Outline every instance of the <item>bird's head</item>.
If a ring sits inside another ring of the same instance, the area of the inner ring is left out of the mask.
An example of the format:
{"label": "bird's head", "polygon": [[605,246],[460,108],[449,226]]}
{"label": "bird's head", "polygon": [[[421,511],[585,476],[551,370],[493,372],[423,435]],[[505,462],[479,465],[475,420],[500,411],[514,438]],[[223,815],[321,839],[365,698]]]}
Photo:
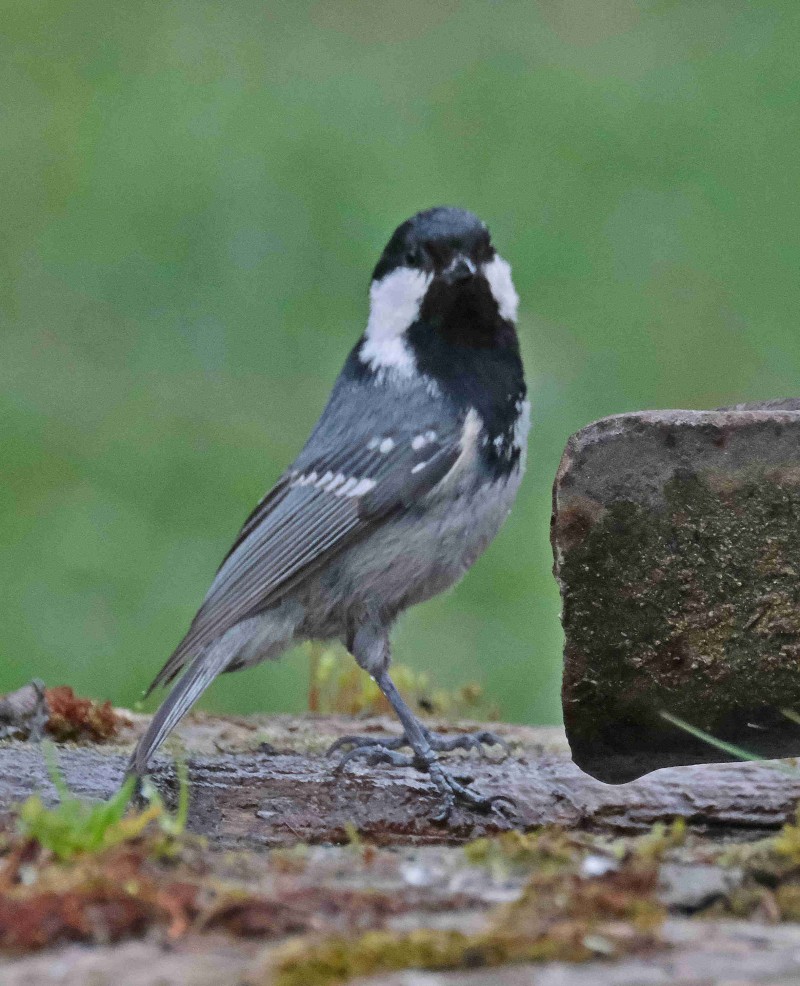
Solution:
{"label": "bird's head", "polygon": [[436,207],[416,214],[397,228],[386,246],[374,271],[370,289],[370,316],[360,355],[374,369],[410,370],[413,362],[409,336],[410,330],[418,344],[425,344],[426,339],[459,347],[490,348],[516,342],[514,327],[518,303],[509,264],[496,253],[486,225],[471,212],[453,207]]}

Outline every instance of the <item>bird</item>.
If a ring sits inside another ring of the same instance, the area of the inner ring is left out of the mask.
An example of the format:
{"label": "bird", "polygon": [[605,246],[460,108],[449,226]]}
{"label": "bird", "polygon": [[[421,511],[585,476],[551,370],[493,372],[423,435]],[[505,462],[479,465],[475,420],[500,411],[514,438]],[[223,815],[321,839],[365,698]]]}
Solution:
{"label": "bird", "polygon": [[346,736],[335,743],[330,753],[349,747],[338,767],[355,758],[413,768],[426,773],[437,790],[445,819],[457,802],[477,811],[496,809],[498,802],[459,782],[443,765],[437,753],[458,748],[476,749],[500,740],[488,732],[443,736],[430,731],[416,716],[391,680],[390,633],[402,612],[449,589],[460,580],[494,538],[511,510],[525,467],[530,407],[516,328],[518,301],[509,263],[497,253],[486,225],[473,212],[441,205],[417,213],[394,230],[371,275],[367,327],[348,356],[321,415],[299,455],[252,511],[225,557],[190,627],[147,691],[177,682],[156,712],[130,759],[128,774],[141,778],[162,742],[217,676],[275,658],[294,644],[308,640],[341,642],[376,683],[398,717],[404,734],[393,738]]}

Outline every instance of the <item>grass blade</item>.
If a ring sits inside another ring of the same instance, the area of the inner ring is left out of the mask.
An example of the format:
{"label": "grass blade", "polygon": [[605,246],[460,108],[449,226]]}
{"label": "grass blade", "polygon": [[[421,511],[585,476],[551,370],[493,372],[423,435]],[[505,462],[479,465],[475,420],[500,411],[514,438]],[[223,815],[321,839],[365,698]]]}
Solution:
{"label": "grass blade", "polygon": [[[693,736],[741,761],[750,762],[754,761],[763,762],[772,768],[795,777],[799,774],[797,767],[779,761],[769,760],[735,745],[719,739],[699,728],[692,725],[679,717],[662,710],[659,715],[668,722]],[[800,716],[797,720],[800,724]]]}

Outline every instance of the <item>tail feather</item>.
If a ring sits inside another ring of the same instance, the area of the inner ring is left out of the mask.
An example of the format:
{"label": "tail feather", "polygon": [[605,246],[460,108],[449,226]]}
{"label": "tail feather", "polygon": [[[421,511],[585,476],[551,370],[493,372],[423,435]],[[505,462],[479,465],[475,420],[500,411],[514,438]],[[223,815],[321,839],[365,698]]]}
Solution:
{"label": "tail feather", "polygon": [[144,697],[148,698],[156,688],[169,684],[177,677],[185,666],[191,652],[189,637],[192,628],[184,637],[146,690]]}
{"label": "tail feather", "polygon": [[146,772],[149,761],[166,738],[194,703],[231,661],[231,650],[220,643],[196,655],[186,671],[157,711],[143,737],[139,740],[127,767],[126,776],[143,776]]}

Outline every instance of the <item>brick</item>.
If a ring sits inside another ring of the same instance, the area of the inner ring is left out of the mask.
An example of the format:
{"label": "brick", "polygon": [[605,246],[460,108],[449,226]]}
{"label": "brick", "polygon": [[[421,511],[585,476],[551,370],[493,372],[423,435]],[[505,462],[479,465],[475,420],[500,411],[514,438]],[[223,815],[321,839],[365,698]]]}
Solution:
{"label": "brick", "polygon": [[667,711],[716,736],[765,757],[800,755],[800,728],[780,711],[785,708],[800,710],[800,399],[704,411],[652,411],[620,415],[594,422],[570,438],[558,470],[553,493],[552,541],[556,575],[562,595],[565,642],[563,696],[565,727],[576,764],[602,781],[623,782],[660,767],[732,759],[665,721],[660,714]]}

